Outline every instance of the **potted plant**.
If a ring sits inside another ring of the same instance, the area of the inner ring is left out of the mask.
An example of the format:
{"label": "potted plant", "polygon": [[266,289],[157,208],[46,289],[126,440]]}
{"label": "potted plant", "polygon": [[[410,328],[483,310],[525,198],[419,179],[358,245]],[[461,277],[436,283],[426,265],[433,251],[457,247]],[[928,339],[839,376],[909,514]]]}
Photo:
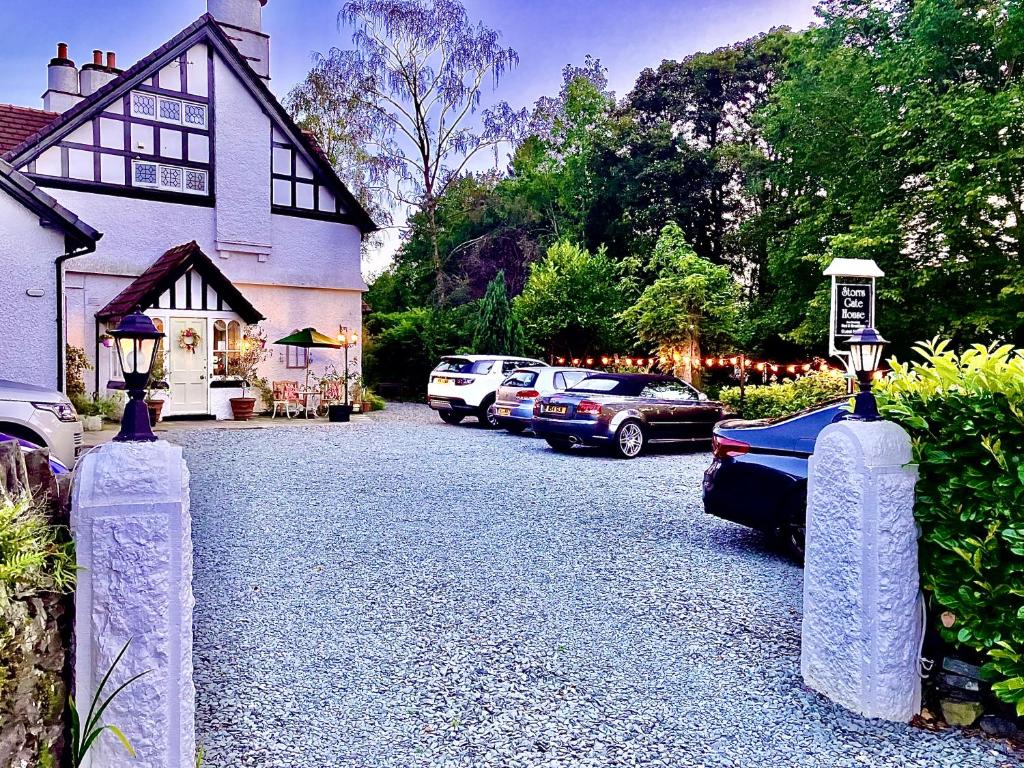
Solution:
{"label": "potted plant", "polygon": [[162,411],[169,392],[169,384],[167,380],[166,361],[166,353],[161,350],[156,355],[152,367],[145,400],[149,414],[151,426],[155,426],[162,419]]}
{"label": "potted plant", "polygon": [[349,400],[353,407],[353,411],[366,412],[363,401],[363,386],[361,377],[357,375],[352,375],[349,387]]}
{"label": "potted plant", "polygon": [[345,376],[338,373],[333,366],[329,366],[323,376],[319,378],[319,385],[324,397],[323,403],[326,407],[328,420],[332,422],[349,422],[352,411],[352,406],[344,401]]}
{"label": "potted plant", "polygon": [[240,421],[246,421],[252,418],[257,398],[247,397],[247,391],[251,384],[258,381],[258,368],[272,353],[266,349],[266,334],[258,324],[247,326],[244,330],[237,359],[231,364],[229,373],[240,378],[242,386],[242,397],[230,398],[230,402],[234,419]]}

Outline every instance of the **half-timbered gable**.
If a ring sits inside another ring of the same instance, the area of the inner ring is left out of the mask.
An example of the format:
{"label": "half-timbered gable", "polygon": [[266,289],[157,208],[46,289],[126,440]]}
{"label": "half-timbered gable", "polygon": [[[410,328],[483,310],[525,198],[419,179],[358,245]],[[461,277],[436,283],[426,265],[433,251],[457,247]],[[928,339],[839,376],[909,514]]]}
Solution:
{"label": "half-timbered gable", "polygon": [[[62,43],[47,68],[48,86],[42,110],[0,104],[0,155],[29,180],[104,233],[102,244],[91,254],[67,261],[59,303],[67,319],[61,332],[69,344],[83,348],[94,361],[92,388],[102,394],[119,378],[115,359],[100,347],[127,303],[135,304],[166,330],[171,393],[167,414],[224,414],[223,391],[230,391],[241,328],[261,316],[268,336],[279,339],[297,328],[314,326],[329,334],[360,325],[364,283],[360,271],[360,238],[376,227],[310,134],[302,132],[269,89],[269,37],[262,31],[262,9],[268,0],[208,0],[209,12],[128,69],[119,69],[113,52],[93,51],[91,61],[79,69]],[[290,359],[283,350],[266,364],[268,377],[289,376]],[[174,341],[183,333],[192,341],[185,352]]]}

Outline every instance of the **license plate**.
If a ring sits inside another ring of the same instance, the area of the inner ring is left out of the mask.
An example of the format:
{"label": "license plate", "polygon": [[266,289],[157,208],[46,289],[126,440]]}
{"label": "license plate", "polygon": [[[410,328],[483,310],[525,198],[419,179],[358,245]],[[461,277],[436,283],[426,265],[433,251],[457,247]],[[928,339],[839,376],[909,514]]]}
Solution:
{"label": "license plate", "polygon": [[435,377],[434,381],[438,384],[450,384],[454,381],[452,379],[445,377]]}
{"label": "license plate", "polygon": [[447,401],[434,399],[430,401],[430,405],[435,408],[441,409],[445,409],[450,410],[452,405]]}
{"label": "license plate", "polygon": [[496,415],[503,417],[507,417],[511,415],[511,409],[507,408],[496,408]]}
{"label": "license plate", "polygon": [[563,415],[567,414],[568,410],[568,406],[552,405],[546,405],[542,408],[543,413],[559,415]]}

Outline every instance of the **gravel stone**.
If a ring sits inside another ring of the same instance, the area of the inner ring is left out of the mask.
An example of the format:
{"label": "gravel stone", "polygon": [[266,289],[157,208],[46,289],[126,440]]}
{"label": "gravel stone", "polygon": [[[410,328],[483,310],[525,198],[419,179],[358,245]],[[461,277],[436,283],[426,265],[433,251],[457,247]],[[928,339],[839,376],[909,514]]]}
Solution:
{"label": "gravel stone", "polygon": [[764,536],[703,514],[699,483],[709,455],[665,452],[626,462],[597,453],[557,455],[540,440],[481,430],[470,420],[459,428],[445,425],[423,405],[392,405],[387,411],[350,424],[178,433],[191,469],[195,549],[197,729],[208,765],[307,768],[579,768],[613,766],[722,768],[935,766],[953,768],[1021,765],[1021,758],[1000,741],[860,719],[805,688],[798,673],[802,572],[773,550]]}

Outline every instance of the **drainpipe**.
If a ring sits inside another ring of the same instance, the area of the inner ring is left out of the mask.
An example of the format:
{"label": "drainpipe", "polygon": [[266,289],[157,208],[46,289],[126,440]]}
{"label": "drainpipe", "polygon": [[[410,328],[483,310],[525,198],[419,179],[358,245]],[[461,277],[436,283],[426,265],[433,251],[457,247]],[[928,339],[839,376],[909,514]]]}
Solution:
{"label": "drainpipe", "polygon": [[57,334],[57,390],[66,394],[66,355],[64,273],[64,264],[70,259],[96,251],[96,242],[91,242],[86,245],[69,250],[55,260],[56,282],[57,314],[56,318]]}

